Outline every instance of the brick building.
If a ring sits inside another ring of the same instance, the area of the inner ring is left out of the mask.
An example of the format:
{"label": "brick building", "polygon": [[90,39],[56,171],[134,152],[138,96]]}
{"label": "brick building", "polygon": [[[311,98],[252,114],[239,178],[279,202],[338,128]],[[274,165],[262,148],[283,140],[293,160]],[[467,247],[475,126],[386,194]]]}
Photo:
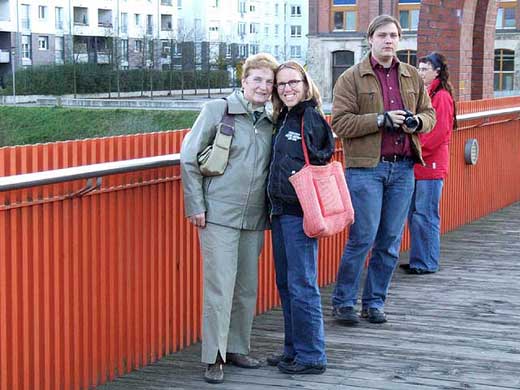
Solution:
{"label": "brick building", "polygon": [[453,0],[447,1],[431,0],[309,0],[309,35],[308,68],[321,87],[324,100],[331,100],[334,83],[343,71],[359,61],[369,49],[365,33],[371,19],[380,14],[391,14],[399,20],[403,29],[403,36],[399,48],[398,55],[401,60],[415,65],[417,57],[434,50],[440,51],[447,55],[458,99],[465,100],[520,93],[520,2],[515,0]]}

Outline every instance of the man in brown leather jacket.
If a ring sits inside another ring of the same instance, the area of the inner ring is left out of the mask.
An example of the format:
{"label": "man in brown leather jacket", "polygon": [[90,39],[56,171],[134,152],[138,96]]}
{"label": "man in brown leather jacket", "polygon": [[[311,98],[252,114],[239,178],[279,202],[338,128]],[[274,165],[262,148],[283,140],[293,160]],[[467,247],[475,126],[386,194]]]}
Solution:
{"label": "man in brown leather jacket", "polygon": [[367,35],[371,51],[361,62],[344,72],[337,81],[334,91],[332,128],[342,140],[344,149],[347,179],[355,212],[355,222],[351,227],[349,238],[343,254],[332,299],[334,317],[346,325],[354,325],[360,321],[355,309],[364,264],[368,252],[372,250],[363,292],[361,316],[374,324],[386,322],[386,316],[383,309],[392,275],[398,262],[401,238],[414,187],[414,177],[413,166],[415,162],[423,163],[417,133],[430,131],[435,123],[435,114],[421,78],[415,68],[398,60],[395,53],[402,31],[398,21],[391,16],[381,15],[371,21]]}

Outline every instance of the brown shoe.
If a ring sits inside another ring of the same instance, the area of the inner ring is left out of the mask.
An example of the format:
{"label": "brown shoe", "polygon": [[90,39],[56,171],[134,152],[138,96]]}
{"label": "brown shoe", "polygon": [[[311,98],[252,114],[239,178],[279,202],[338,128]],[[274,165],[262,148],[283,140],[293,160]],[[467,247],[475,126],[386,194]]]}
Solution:
{"label": "brown shoe", "polygon": [[247,355],[236,353],[227,353],[226,356],[226,362],[228,362],[236,366],[243,368],[259,368],[261,365],[259,361]]}
{"label": "brown shoe", "polygon": [[204,374],[204,379],[206,382],[214,384],[223,383],[224,381],[223,363],[218,361],[216,363],[212,364],[208,364]]}

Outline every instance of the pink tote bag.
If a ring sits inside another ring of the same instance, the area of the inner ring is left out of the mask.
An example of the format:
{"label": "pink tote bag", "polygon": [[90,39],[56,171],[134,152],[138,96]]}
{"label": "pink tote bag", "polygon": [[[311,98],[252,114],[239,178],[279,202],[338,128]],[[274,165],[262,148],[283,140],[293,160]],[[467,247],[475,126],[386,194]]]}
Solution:
{"label": "pink tote bag", "polygon": [[342,231],[354,222],[354,212],[342,165],[339,161],[335,161],[323,166],[314,166],[310,164],[304,136],[303,118],[302,117],[301,128],[302,145],[305,161],[305,165],[300,171],[288,178],[295,190],[303,211],[303,226],[305,234],[310,237],[324,237],[333,235]]}

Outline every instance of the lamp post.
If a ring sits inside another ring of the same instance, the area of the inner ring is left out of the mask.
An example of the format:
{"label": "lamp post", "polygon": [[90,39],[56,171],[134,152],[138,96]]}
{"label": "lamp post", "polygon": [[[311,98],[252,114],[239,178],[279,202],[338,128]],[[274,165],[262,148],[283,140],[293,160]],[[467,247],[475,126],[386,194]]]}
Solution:
{"label": "lamp post", "polygon": [[16,54],[16,46],[12,46],[14,47],[11,47],[11,62],[12,76],[12,80],[13,100],[13,104],[16,104],[16,74],[15,76],[16,68],[15,64]]}

